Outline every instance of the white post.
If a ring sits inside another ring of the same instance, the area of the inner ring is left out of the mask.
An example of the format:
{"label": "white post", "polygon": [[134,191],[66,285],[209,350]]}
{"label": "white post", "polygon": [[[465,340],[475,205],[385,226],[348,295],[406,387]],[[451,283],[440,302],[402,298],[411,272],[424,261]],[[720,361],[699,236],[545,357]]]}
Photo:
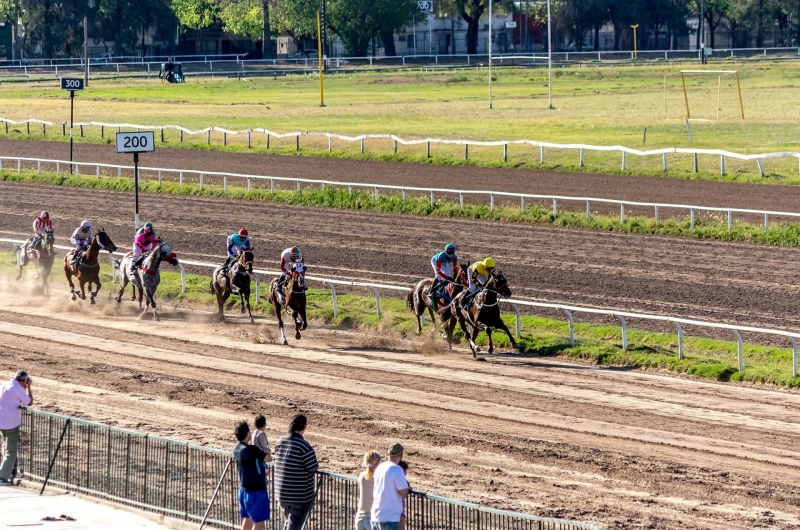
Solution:
{"label": "white post", "polygon": [[740,372],[744,370],[744,364],[743,345],[742,338],[740,332],[736,330],[732,330],[736,337],[737,341],[738,365],[738,369]]}
{"label": "white post", "polygon": [[557,215],[557,200],[554,196],[552,203],[552,211],[553,217],[556,217]]}
{"label": "white post", "polygon": [[563,309],[568,319],[569,325],[569,335],[570,345],[574,347],[575,345],[575,338],[574,321],[572,313],[568,309]]}
{"label": "white post", "polygon": [[720,155],[720,169],[721,175],[725,175],[725,159],[724,155]]}
{"label": "white post", "polygon": [[628,347],[627,327],[626,320],[621,316],[616,315],[619,320],[620,320],[622,328],[622,347],[623,351],[627,351]]}
{"label": "white post", "polygon": [[663,170],[666,171],[667,171],[668,166],[667,165],[667,154],[665,153],[662,154],[662,158]]}
{"label": "white post", "polygon": [[684,357],[684,332],[682,327],[679,323],[675,323],[678,331],[679,358],[681,361]]}

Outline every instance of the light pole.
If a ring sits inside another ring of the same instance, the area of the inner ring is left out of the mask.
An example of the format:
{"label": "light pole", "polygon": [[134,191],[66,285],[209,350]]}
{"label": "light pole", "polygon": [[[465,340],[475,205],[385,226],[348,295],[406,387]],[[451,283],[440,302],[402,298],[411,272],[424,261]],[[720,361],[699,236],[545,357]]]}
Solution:
{"label": "light pole", "polygon": [[637,31],[636,31],[639,26],[639,24],[635,24],[637,25],[633,25],[629,26],[633,29],[633,37],[634,55],[634,59],[638,59],[637,38]]}
{"label": "light pole", "polygon": [[492,109],[493,108],[492,97],[492,27],[493,29],[492,10],[493,0],[489,0],[489,39],[488,43],[489,65],[489,108]]}
{"label": "light pole", "polygon": [[551,23],[551,11],[550,0],[547,0],[547,8],[548,30],[548,108],[553,110],[552,97],[552,46]]}

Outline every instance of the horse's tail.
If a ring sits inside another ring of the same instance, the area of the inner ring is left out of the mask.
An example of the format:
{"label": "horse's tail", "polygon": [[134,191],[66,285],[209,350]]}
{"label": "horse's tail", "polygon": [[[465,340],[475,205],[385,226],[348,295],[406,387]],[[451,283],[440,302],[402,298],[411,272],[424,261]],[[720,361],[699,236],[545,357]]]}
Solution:
{"label": "horse's tail", "polygon": [[441,322],[447,322],[453,317],[454,313],[452,309],[451,304],[449,304],[438,310],[438,312]]}
{"label": "horse's tail", "polygon": [[209,284],[211,294],[216,294],[216,290],[214,284],[214,280],[213,277]]}
{"label": "horse's tail", "polygon": [[406,303],[407,307],[413,311],[415,310],[414,305],[414,297],[415,289],[412,289],[407,295],[406,299]]}

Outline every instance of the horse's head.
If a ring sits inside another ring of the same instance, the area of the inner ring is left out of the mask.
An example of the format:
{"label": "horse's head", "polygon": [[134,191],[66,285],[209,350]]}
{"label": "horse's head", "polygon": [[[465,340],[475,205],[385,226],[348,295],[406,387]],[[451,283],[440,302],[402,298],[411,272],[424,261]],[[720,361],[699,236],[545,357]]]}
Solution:
{"label": "horse's head", "polygon": [[293,283],[293,287],[295,287],[302,290],[305,286],[305,267],[303,262],[298,260],[291,267],[291,271]]}
{"label": "horse's head", "polygon": [[46,231],[45,238],[45,246],[50,248],[54,245],[55,241],[54,232],[52,231]]}
{"label": "horse's head", "polygon": [[244,250],[241,254],[240,263],[250,275],[253,271],[254,252],[251,250]]}
{"label": "horse's head", "polygon": [[161,259],[165,260],[174,266],[177,266],[179,262],[178,263],[177,255],[169,246],[166,242],[161,241],[157,248]]}
{"label": "horse's head", "polygon": [[116,252],[117,248],[116,246],[108,235],[104,230],[105,229],[100,229],[94,239],[96,240],[98,244],[101,248],[106,250],[110,253]]}
{"label": "horse's head", "polygon": [[507,281],[501,271],[496,271],[487,283],[487,288],[495,291],[503,298],[509,298],[513,295],[508,286]]}

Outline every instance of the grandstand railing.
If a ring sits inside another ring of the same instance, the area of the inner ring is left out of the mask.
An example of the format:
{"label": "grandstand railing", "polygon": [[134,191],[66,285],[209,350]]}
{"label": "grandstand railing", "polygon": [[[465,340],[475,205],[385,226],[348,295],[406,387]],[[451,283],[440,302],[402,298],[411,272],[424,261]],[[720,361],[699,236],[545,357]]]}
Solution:
{"label": "grandstand railing", "polygon": [[[798,158],[798,172],[800,172],[800,152],[786,151],[746,154],[720,149],[688,148],[670,147],[647,150],[641,150],[618,145],[597,145],[573,143],[566,144],[531,140],[511,140],[485,141],[431,138],[419,139],[405,139],[393,134],[365,134],[350,136],[324,132],[300,131],[281,133],[262,128],[235,130],[215,126],[194,130],[176,125],[149,125],[92,121],[73,123],[83,137],[84,127],[99,127],[101,137],[105,136],[105,129],[115,130],[152,130],[161,132],[161,141],[164,142],[164,131],[169,130],[179,131],[181,143],[185,135],[206,135],[207,143],[211,144],[211,132],[221,133],[223,145],[227,145],[228,136],[243,135],[247,137],[248,148],[253,146],[253,135],[263,135],[265,148],[270,148],[272,139],[295,138],[295,149],[300,149],[300,137],[327,138],[329,152],[333,150],[333,140],[349,143],[359,142],[363,154],[367,140],[389,140],[393,142],[394,152],[398,152],[399,146],[412,146],[425,145],[430,158],[432,145],[455,145],[464,147],[464,159],[469,160],[469,146],[488,147],[502,147],[502,161],[508,162],[510,146],[523,145],[539,147],[540,164],[545,162],[546,149],[569,150],[576,151],[578,155],[578,166],[584,167],[585,152],[618,152],[621,156],[621,170],[627,170],[627,155],[642,157],[660,156],[664,172],[668,169],[668,155],[683,154],[693,156],[694,172],[699,172],[699,155],[718,157],[720,175],[726,175],[726,158],[755,162],[760,175],[764,177],[763,161],[776,158]],[[48,126],[61,125],[61,135],[67,135],[67,123],[59,123],[33,118],[25,120],[14,120],[0,117],[0,123],[4,123],[8,134],[8,125],[25,125],[29,135],[31,124],[41,126],[44,135]],[[91,162],[82,165],[97,166]]]}
{"label": "grandstand railing", "polygon": [[[237,496],[238,477],[231,453],[125,429],[33,409],[25,409],[23,413],[22,433],[18,465],[25,478],[59,487],[187,521],[201,522],[218,482],[220,488],[206,523],[217,528],[237,528],[241,526]],[[407,502],[408,530],[599,530],[591,524],[494,509],[420,492],[412,491]],[[353,477],[320,471],[316,476],[317,494],[306,530],[337,530],[354,528],[358,497],[357,480]],[[281,530],[283,524],[273,487],[271,465],[268,472],[272,516],[266,527],[271,530]]]}
{"label": "grandstand railing", "polygon": [[[678,351],[679,359],[684,359],[684,350],[685,326],[731,331],[737,342],[737,352],[738,370],[743,371],[745,366],[744,347],[742,332],[784,337],[792,344],[792,376],[798,376],[799,353],[798,342],[800,334],[784,330],[718,323],[660,315],[647,314],[611,309],[582,307],[564,304],[514,299],[502,299],[501,303],[507,304],[513,309],[515,316],[515,333],[517,338],[521,338],[521,313],[520,306],[561,311],[566,315],[569,327],[569,342],[571,346],[576,345],[574,312],[606,316],[617,319],[621,327],[622,350],[627,350],[629,345],[628,336],[628,318],[668,323],[675,326],[678,334]],[[381,302],[381,291],[386,291],[407,293],[412,290],[407,286],[342,280],[307,275],[305,280],[319,282],[331,291],[334,316],[338,315],[337,286],[347,286],[367,289],[372,292],[375,298],[378,317],[382,315]],[[182,259],[180,267],[182,292],[186,292],[186,272],[183,265],[214,270],[221,265]],[[261,282],[260,275],[278,276],[282,273],[276,271],[254,269],[252,277],[256,287],[255,291],[256,303],[260,301]],[[116,280],[118,272],[119,262],[111,258],[110,263]],[[0,238],[0,242],[10,243],[20,245],[25,242],[19,240]],[[57,249],[71,250],[71,247],[55,245]],[[125,253],[117,252],[116,256],[123,257]],[[424,323],[424,313],[422,319]]]}

